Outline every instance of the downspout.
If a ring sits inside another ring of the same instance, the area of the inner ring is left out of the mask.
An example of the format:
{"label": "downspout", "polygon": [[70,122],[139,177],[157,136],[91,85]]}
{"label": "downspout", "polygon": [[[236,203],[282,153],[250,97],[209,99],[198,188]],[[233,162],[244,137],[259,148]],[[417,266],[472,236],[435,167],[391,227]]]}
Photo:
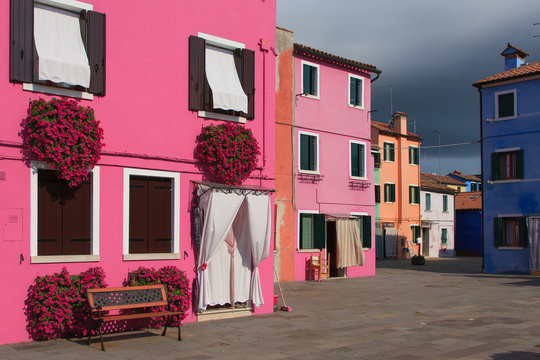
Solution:
{"label": "downspout", "polygon": [[377,73],[376,71],[376,77],[373,79],[371,79],[371,83],[375,82],[380,76],[381,72],[382,71],[378,71]]}
{"label": "downspout", "polygon": [[481,155],[481,174],[482,188],[481,193],[482,199],[481,222],[481,226],[482,260],[482,273],[486,272],[485,271],[485,247],[484,226],[484,216],[485,210],[484,212],[485,207],[484,200],[485,202],[484,191],[485,186],[484,179],[484,174],[483,143],[483,114],[482,95],[482,91],[481,86],[477,88],[479,94],[480,110],[480,133]]}

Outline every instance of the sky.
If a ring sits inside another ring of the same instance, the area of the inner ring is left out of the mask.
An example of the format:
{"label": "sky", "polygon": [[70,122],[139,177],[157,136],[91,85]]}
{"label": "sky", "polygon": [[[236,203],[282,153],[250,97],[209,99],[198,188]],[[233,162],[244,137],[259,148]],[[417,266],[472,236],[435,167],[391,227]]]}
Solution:
{"label": "sky", "polygon": [[[477,80],[504,71],[504,59],[500,54],[509,43],[529,53],[526,62],[540,61],[540,25],[533,25],[540,22],[540,0],[314,0],[277,0],[277,25],[295,32],[295,42],[337,55],[373,65],[382,71],[380,78],[372,84],[372,121],[388,122],[393,111],[401,111],[409,114],[408,128],[422,137],[421,172],[446,174],[457,169],[466,174],[480,174],[479,115],[479,92],[471,85]],[[445,146],[459,143],[472,143],[467,145]],[[438,145],[439,135],[440,131],[440,157]]]}

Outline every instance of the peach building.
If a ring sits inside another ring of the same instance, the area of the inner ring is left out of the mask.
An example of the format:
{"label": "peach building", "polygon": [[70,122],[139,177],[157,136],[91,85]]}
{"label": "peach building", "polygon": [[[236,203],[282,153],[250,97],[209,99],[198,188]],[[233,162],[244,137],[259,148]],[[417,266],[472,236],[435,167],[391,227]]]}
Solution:
{"label": "peach building", "polygon": [[381,165],[379,169],[379,185],[375,187],[376,202],[380,203],[380,212],[376,232],[381,233],[382,237],[383,257],[406,258],[411,254],[418,254],[419,249],[418,240],[421,236],[420,201],[420,158],[419,153],[421,140],[419,136],[407,131],[407,114],[402,112],[394,112],[390,124],[373,121],[371,123],[371,137],[373,145],[381,149]]}

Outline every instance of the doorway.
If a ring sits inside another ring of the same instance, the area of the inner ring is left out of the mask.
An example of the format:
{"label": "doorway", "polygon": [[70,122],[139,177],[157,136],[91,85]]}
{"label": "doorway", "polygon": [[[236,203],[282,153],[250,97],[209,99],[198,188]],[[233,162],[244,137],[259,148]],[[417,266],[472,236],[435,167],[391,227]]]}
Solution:
{"label": "doorway", "polygon": [[430,241],[429,236],[430,228],[426,227],[422,228],[422,255],[425,256],[429,256],[429,243]]}
{"label": "doorway", "polygon": [[346,277],[346,268],[338,268],[337,265],[338,256],[337,251],[337,238],[336,221],[326,221],[327,229],[327,256],[329,256],[330,277]]}

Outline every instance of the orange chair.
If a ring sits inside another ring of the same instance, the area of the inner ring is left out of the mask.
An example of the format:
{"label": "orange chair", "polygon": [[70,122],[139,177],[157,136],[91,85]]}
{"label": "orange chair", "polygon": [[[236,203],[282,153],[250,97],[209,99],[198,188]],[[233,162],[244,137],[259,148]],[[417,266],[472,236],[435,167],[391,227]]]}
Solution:
{"label": "orange chair", "polygon": [[309,267],[310,277],[313,272],[313,279],[315,279],[315,269],[318,274],[318,282],[322,279],[328,280],[330,272],[329,267],[329,253],[325,258],[324,251],[317,255],[312,255],[310,261]]}

